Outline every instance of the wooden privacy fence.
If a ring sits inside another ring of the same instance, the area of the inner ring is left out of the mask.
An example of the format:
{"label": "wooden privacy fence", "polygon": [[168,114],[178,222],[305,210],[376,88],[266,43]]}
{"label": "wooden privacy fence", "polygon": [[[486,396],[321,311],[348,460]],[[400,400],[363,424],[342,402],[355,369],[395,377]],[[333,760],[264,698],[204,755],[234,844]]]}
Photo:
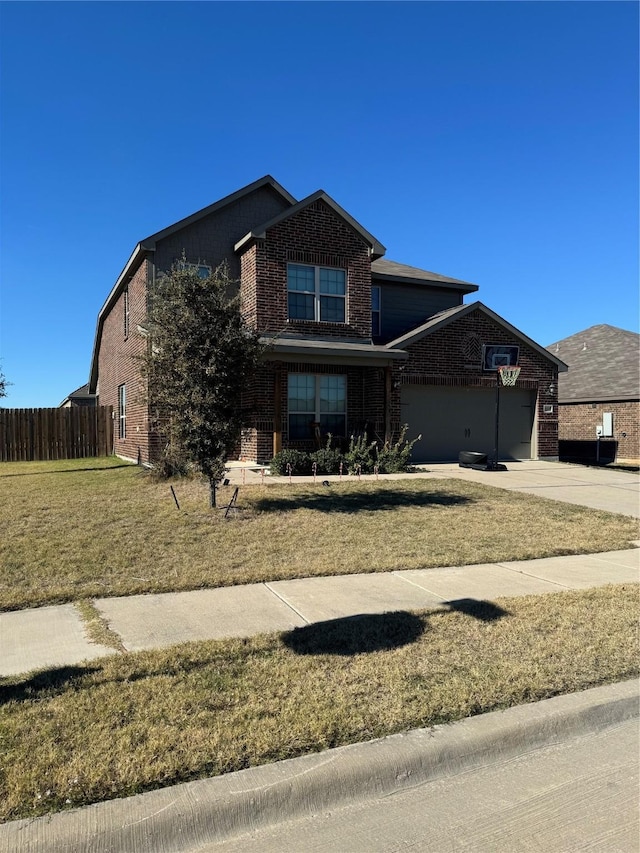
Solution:
{"label": "wooden privacy fence", "polygon": [[44,408],[36,409],[0,409],[0,461],[28,461],[68,459],[110,455],[113,451],[113,437],[112,406],[95,407]]}

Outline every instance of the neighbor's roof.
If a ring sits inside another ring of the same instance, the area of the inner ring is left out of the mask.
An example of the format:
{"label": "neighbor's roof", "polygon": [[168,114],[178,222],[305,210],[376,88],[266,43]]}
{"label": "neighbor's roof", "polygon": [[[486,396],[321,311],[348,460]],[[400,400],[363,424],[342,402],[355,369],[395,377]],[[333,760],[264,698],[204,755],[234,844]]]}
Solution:
{"label": "neighbor's roof", "polygon": [[326,204],[355,231],[371,248],[373,257],[379,257],[386,252],[386,248],[323,190],[318,190],[304,199],[290,207],[277,216],[267,222],[252,229],[239,241],[235,245],[235,250],[239,251],[246,248],[253,240],[265,238],[267,231],[319,200],[321,200]]}
{"label": "neighbor's roof", "polygon": [[479,310],[492,320],[543,357],[557,365],[559,373],[567,371],[567,365],[558,357],[534,341],[521,331],[479,301],[473,303],[460,305],[443,311],[430,318],[425,323],[391,342],[386,346],[402,349],[442,328],[474,311]]}
{"label": "neighbor's roof", "polygon": [[373,280],[377,280],[411,284],[424,283],[445,284],[449,288],[469,293],[477,291],[478,285],[414,267],[385,259],[377,259],[372,262],[371,267]]}
{"label": "neighbor's roof", "polygon": [[81,386],[74,391],[67,395],[64,399],[59,405],[59,407],[63,406],[67,402],[72,399],[90,399],[95,398],[95,394],[90,392],[88,383]]}
{"label": "neighbor's roof", "polygon": [[605,324],[598,324],[548,346],[548,351],[569,364],[569,373],[561,378],[559,385],[559,402],[593,402],[598,401],[640,399],[640,334]]}

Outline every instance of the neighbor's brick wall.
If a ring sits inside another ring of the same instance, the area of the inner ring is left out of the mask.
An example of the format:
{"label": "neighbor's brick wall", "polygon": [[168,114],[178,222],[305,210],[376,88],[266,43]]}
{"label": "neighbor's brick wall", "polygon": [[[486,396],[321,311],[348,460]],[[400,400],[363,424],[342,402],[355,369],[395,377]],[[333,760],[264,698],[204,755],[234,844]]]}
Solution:
{"label": "neighbor's brick wall", "polygon": [[384,375],[381,369],[288,362],[265,362],[260,367],[252,386],[245,395],[243,402],[246,427],[243,434],[239,455],[239,459],[267,462],[273,456],[273,435],[276,424],[275,396],[276,376],[279,376],[281,395],[281,417],[280,428],[282,432],[283,446],[309,451],[316,449],[313,441],[288,441],[287,377],[289,373],[324,374],[338,374],[347,376],[347,436],[355,432],[360,433],[366,428],[371,435],[377,425],[382,425],[382,438],[384,431],[384,414],[383,403]]}
{"label": "neighbor's brick wall", "polygon": [[[394,367],[394,383],[407,384],[495,387],[495,374],[483,374],[481,360],[481,344],[520,345],[519,363],[522,368],[517,385],[537,392],[537,453],[539,457],[558,457],[558,437],[557,368],[528,346],[513,338],[506,329],[497,325],[481,311],[477,310],[407,347],[410,357],[403,367]],[[392,395],[392,427],[396,432],[400,425],[400,389]],[[553,404],[553,414],[544,414],[544,404]],[[548,393],[552,383],[554,389],[553,394]]]}
{"label": "neighbor's brick wall", "polygon": [[[265,240],[258,241],[243,253],[241,264],[241,301],[243,314],[249,323],[262,332],[278,333],[285,331],[301,335],[318,335],[371,340],[371,263],[367,246],[359,235],[339,217],[325,202],[320,199],[269,230]],[[287,262],[343,268],[347,271],[346,323],[311,322],[288,319],[287,294]]]}
{"label": "neighbor's brick wall", "polygon": [[[137,461],[139,450],[142,461],[149,461],[148,423],[145,384],[141,376],[140,358],[146,353],[146,339],[137,331],[137,326],[143,322],[146,316],[147,279],[149,262],[144,260],[128,285],[129,299],[129,335],[125,338],[124,332],[124,294],[120,295],[104,322],[98,361],[99,377],[99,405],[111,405],[114,412],[113,429],[115,454]],[[118,386],[126,384],[126,437],[123,441],[118,438],[119,430]]]}
{"label": "neighbor's brick wall", "polygon": [[613,438],[618,442],[617,459],[640,459],[640,401],[618,401],[605,403],[562,403],[559,407],[559,439],[564,440],[585,440],[594,441],[596,437],[596,427],[603,423],[603,412],[613,412]]}

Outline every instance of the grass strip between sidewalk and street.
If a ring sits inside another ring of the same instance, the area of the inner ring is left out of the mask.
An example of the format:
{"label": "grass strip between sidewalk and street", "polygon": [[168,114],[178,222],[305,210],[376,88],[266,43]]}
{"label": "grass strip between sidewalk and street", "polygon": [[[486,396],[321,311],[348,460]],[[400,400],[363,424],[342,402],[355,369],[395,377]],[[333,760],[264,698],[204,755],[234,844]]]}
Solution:
{"label": "grass strip between sidewalk and street", "polygon": [[[415,476],[399,480],[349,479],[330,485],[288,483],[286,479],[263,486],[241,486],[237,511],[224,520],[224,511],[208,509],[208,486],[195,478],[173,481],[181,509],[176,508],[168,482],[159,482],[140,469],[112,458],[30,463],[1,463],[0,531],[0,609],[15,609],[108,596],[198,589],[300,577],[476,564],[623,549],[639,536],[635,519],[469,482]],[[233,487],[220,488],[220,504],[230,501]]]}
{"label": "grass strip between sidewalk and street", "polygon": [[0,680],[0,820],[24,818],[228,772],[415,728],[428,726],[634,677],[638,674],[638,585],[627,584],[486,602],[463,600],[437,611],[360,616],[307,626],[285,634],[264,635],[250,639],[186,644],[161,651],[116,655],[79,666]]}

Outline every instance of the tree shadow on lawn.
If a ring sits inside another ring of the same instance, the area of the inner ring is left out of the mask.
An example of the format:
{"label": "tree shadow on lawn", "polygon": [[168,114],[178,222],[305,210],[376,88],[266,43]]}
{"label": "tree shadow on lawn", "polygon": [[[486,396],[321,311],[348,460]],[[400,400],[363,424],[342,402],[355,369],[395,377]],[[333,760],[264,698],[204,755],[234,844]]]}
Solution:
{"label": "tree shadow on lawn", "polygon": [[[0,706],[10,701],[33,701],[43,698],[43,694],[56,695],[75,688],[80,681],[85,677],[99,671],[99,667],[91,666],[66,666],[42,670],[27,678],[9,677],[0,680]],[[16,683],[2,684],[2,681],[13,681]]]}
{"label": "tree shadow on lawn", "polygon": [[[328,654],[346,656],[396,649],[417,641],[427,629],[429,616],[420,616],[407,611],[396,611],[379,614],[361,614],[315,623],[294,629],[281,635],[283,644],[298,655]],[[507,611],[491,602],[472,599],[460,599],[443,603],[450,612],[459,612],[484,622],[495,621],[507,615]]]}
{"label": "tree shadow on lawn", "polygon": [[362,511],[392,510],[403,507],[415,507],[458,506],[476,502],[474,498],[454,493],[443,493],[427,491],[423,489],[398,490],[388,487],[381,487],[374,491],[358,492],[345,492],[331,491],[331,486],[317,492],[289,493],[285,496],[267,495],[255,500],[254,509],[259,512],[292,511],[300,509],[308,509],[324,512],[351,513]]}
{"label": "tree shadow on lawn", "polygon": [[46,471],[23,472],[11,473],[8,474],[0,473],[0,478],[35,476],[42,476],[62,474],[83,474],[90,471],[109,471],[121,468],[127,468],[136,467],[129,463],[122,463],[124,464],[87,467]]}

